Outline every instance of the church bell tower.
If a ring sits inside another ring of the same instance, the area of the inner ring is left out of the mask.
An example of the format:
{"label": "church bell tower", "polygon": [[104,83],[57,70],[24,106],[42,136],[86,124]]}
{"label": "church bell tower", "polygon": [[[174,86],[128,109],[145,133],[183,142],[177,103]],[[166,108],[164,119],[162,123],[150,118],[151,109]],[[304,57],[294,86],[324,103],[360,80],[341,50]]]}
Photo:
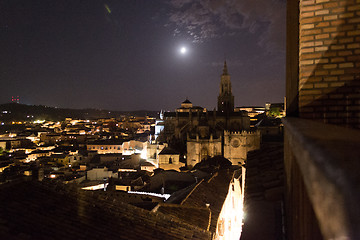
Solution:
{"label": "church bell tower", "polygon": [[218,98],[218,112],[229,113],[233,112],[234,110],[234,97],[232,94],[232,90],[231,85],[230,76],[228,73],[226,61],[224,63],[223,73],[221,76],[220,88],[220,92]]}

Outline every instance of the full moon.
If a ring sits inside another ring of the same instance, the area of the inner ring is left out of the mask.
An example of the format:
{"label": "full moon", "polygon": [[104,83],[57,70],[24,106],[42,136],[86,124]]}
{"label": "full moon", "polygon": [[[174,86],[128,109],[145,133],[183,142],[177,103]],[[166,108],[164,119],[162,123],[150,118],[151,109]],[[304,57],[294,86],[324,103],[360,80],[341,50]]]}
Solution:
{"label": "full moon", "polygon": [[188,50],[184,47],[181,47],[180,52],[181,54],[185,54],[187,51]]}

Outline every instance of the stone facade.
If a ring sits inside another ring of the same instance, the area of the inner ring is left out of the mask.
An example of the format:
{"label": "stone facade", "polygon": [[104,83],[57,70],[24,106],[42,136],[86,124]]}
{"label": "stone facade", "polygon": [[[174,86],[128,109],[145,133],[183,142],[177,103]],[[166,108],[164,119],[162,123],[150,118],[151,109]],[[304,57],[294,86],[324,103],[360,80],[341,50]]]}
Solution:
{"label": "stone facade", "polygon": [[203,160],[209,157],[213,157],[219,155],[221,155],[221,151],[222,145],[221,137],[214,139],[212,135],[211,135],[209,139],[203,139],[199,137],[199,135],[194,139],[192,139],[188,137],[187,142],[187,165],[188,167],[192,167],[194,166],[202,160]]}
{"label": "stone facade", "polygon": [[180,154],[174,150],[168,147],[165,147],[158,155],[158,164],[159,168],[161,168],[165,170],[179,170],[184,164],[180,162]]}
{"label": "stone facade", "polygon": [[194,106],[187,98],[175,112],[164,112],[164,133],[167,139],[174,137],[184,140],[187,140],[187,134],[193,135],[190,138],[195,138],[196,134],[200,135],[200,138],[205,138],[205,134],[208,139],[212,133],[214,139],[218,138],[222,135],[224,130],[237,131],[246,130],[250,130],[250,119],[245,111],[234,111],[234,96],[232,95],[232,91],[230,79],[230,74],[229,76],[226,63],[225,61],[220,83],[218,101],[218,110],[209,111],[205,108],[198,106]]}
{"label": "stone facade", "polygon": [[260,132],[250,132],[250,119],[246,111],[234,111],[234,98],[231,85],[230,76],[228,73],[226,62],[225,61],[219,89],[218,104],[218,109],[210,112],[206,109],[198,106],[194,106],[187,98],[175,112],[164,112],[164,134],[168,140],[176,138],[186,142],[186,146],[187,154],[186,158],[187,166],[190,168],[201,161],[207,158],[221,155],[230,160],[234,165],[243,164],[248,151],[260,148]]}
{"label": "stone facade", "polygon": [[260,149],[260,143],[261,135],[259,131],[253,132],[244,131],[240,132],[234,132],[224,131],[224,157],[231,161],[233,165],[244,164],[247,157],[247,152],[250,151]]}
{"label": "stone facade", "polygon": [[187,141],[187,165],[191,167],[203,160],[215,156],[222,155],[230,161],[231,161],[233,165],[244,164],[244,162],[247,158],[247,152],[250,151],[255,150],[260,148],[260,140],[261,136],[259,131],[254,132],[244,131],[240,132],[236,132],[224,131],[224,135],[214,139],[212,135],[208,138],[203,139],[198,136],[194,139],[188,138]]}

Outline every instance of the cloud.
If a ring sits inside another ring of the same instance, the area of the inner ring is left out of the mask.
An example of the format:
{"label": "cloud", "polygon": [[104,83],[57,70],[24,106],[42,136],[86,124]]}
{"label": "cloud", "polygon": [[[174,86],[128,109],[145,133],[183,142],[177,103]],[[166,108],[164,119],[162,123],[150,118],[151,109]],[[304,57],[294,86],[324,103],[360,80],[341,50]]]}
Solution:
{"label": "cloud", "polygon": [[238,34],[244,31],[249,32],[258,36],[258,45],[264,47],[271,49],[285,46],[286,1],[282,0],[190,0],[170,0],[170,6],[172,11],[169,15],[169,19],[172,24],[176,26],[177,30],[177,35],[187,35],[192,37],[194,42],[200,42],[205,41],[210,38],[217,38],[225,35],[230,36]]}

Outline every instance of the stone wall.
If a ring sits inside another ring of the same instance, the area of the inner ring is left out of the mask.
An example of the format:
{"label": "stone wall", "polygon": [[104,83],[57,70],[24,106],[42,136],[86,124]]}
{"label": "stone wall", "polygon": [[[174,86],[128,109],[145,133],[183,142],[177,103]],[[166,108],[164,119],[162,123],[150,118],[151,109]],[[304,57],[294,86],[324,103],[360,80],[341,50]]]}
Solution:
{"label": "stone wall", "polygon": [[259,131],[253,132],[241,131],[243,132],[234,132],[224,131],[224,157],[231,161],[233,165],[243,164],[247,158],[247,152],[249,151],[256,150],[260,148],[260,140],[261,136]]}
{"label": "stone wall", "polygon": [[187,166],[191,168],[201,161],[201,160],[205,159],[209,157],[213,157],[217,155],[221,155],[221,138],[215,139],[200,139],[196,138],[198,139],[188,139],[187,142]]}

